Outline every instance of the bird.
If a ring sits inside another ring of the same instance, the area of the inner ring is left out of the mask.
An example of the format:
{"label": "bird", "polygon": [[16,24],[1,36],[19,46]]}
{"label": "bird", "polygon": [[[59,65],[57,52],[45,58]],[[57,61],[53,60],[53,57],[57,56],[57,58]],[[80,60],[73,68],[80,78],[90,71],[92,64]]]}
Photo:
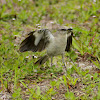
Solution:
{"label": "bird", "polygon": [[21,42],[19,50],[20,50],[20,52],[32,51],[33,52],[40,52],[44,50],[45,48],[46,50],[46,54],[34,63],[36,66],[36,64],[41,65],[45,63],[50,57],[51,59],[51,67],[53,64],[53,57],[58,55],[62,55],[62,61],[65,67],[66,65],[64,59],[64,55],[65,51],[69,52],[70,50],[70,48],[72,44],[72,40],[73,32],[71,28],[67,29],[61,28],[63,29],[58,29],[55,35],[53,34],[52,33],[49,29],[41,29],[33,31],[28,34],[28,37]]}

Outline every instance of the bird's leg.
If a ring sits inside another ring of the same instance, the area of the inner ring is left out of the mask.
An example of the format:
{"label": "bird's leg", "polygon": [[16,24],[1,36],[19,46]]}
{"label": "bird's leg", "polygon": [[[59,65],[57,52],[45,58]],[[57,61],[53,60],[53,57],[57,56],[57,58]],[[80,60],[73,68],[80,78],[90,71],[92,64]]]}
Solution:
{"label": "bird's leg", "polygon": [[51,55],[51,68],[53,65],[53,57]]}
{"label": "bird's leg", "polygon": [[66,66],[64,58],[64,52],[62,55],[62,61],[64,65],[65,66]]}
{"label": "bird's leg", "polygon": [[66,70],[66,64],[64,58],[64,52],[62,55],[62,63],[63,61],[65,72]]}

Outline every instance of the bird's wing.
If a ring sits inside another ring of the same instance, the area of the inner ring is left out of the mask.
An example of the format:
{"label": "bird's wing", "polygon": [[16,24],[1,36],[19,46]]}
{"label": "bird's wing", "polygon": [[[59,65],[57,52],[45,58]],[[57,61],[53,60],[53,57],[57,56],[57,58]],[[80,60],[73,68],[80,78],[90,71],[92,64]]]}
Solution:
{"label": "bird's wing", "polygon": [[45,49],[48,45],[49,42],[50,44],[51,39],[53,36],[50,31],[51,30],[46,29],[43,29],[35,31],[29,33],[29,36],[24,40],[22,42],[20,46],[20,50],[19,48],[20,52],[30,51],[34,51],[33,52],[39,51],[39,52]]}
{"label": "bird's wing", "polygon": [[67,37],[67,42],[66,46],[65,51],[69,52],[70,50],[70,48],[72,44],[72,40],[73,32],[71,32],[70,36]]}

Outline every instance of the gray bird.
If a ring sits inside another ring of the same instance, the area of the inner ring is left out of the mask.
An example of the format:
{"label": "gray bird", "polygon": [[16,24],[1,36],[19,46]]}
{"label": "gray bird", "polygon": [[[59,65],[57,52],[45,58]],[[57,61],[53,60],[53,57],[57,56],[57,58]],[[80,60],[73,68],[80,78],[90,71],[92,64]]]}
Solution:
{"label": "gray bird", "polygon": [[39,30],[30,32],[28,35],[30,35],[24,40],[23,40],[20,46],[20,52],[30,51],[37,52],[37,51],[40,52],[45,49],[46,49],[46,54],[42,57],[36,62],[35,63],[35,64],[39,64],[40,65],[45,63],[49,58],[50,56],[51,60],[51,66],[53,65],[52,60],[53,62],[53,57],[58,55],[62,55],[62,61],[65,67],[64,54],[64,52],[67,51],[67,52],[70,51],[70,47],[72,43],[72,38],[73,34],[72,29],[61,29],[57,30],[57,34],[55,35],[53,35],[49,29],[41,29]]}

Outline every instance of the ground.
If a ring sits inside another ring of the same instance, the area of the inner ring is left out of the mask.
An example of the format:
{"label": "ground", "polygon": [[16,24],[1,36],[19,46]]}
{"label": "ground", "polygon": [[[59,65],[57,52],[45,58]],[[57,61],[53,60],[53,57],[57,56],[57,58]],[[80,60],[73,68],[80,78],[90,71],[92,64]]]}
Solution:
{"label": "ground", "polygon": [[[100,16],[100,1],[92,0],[68,0],[43,0],[45,1],[39,0],[11,0],[7,1],[5,0],[1,0],[0,3],[0,60],[0,100],[11,100],[15,99],[22,100],[76,100],[100,100]],[[19,53],[19,49],[21,41],[25,38],[30,31],[36,30],[43,28],[47,28],[51,30],[54,35],[57,29],[62,28],[73,28],[73,33],[74,33],[72,46],[70,52],[65,52],[65,58],[67,71],[65,74],[63,69],[63,65],[61,61],[61,56],[54,57],[53,61],[54,65],[50,68],[50,61],[47,61],[44,65],[40,66],[33,65],[36,60],[45,54],[46,51],[33,53],[31,52]]]}

